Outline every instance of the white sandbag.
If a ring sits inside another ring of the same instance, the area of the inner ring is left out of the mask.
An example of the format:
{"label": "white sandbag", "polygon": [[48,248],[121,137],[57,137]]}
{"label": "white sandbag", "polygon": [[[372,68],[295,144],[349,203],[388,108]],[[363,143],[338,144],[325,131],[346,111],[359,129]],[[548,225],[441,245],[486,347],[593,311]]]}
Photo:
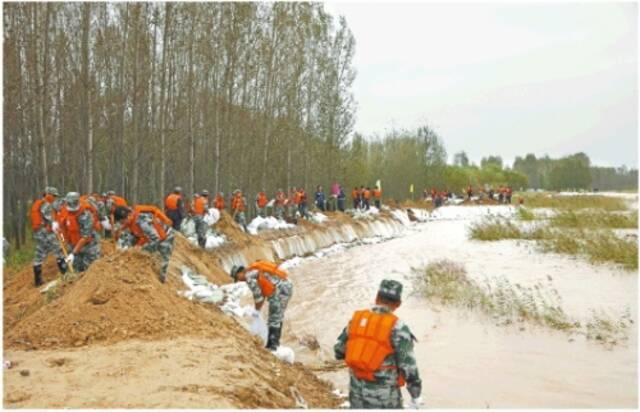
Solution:
{"label": "white sandbag", "polygon": [[285,346],[279,346],[276,351],[272,351],[273,354],[281,360],[291,364],[293,364],[295,360],[295,354],[292,348]]}
{"label": "white sandbag", "polygon": [[254,317],[252,317],[252,321],[250,327],[250,333],[253,335],[258,336],[262,339],[263,343],[267,343],[268,333],[268,328],[266,324],[261,315]]}

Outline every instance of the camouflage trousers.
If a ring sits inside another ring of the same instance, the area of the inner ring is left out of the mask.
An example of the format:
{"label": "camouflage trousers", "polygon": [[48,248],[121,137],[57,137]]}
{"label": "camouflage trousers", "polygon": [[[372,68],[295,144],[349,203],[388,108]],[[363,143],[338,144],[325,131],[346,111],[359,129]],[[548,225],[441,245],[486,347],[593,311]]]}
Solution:
{"label": "camouflage trousers", "polygon": [[91,264],[100,257],[100,251],[101,253],[99,242],[96,238],[92,242],[84,246],[80,252],[74,255],[73,265],[74,271],[78,272],[82,272],[88,269]]}
{"label": "camouflage trousers", "polygon": [[257,216],[261,216],[259,217],[265,218],[267,214],[267,208],[266,206],[261,208],[260,207],[256,207],[256,210]]}
{"label": "camouflage trousers", "polygon": [[34,266],[42,265],[48,254],[53,253],[57,259],[61,259],[65,257],[60,246],[60,244],[54,232],[49,232],[44,228],[42,228],[32,234],[36,244]]}
{"label": "camouflage trousers", "polygon": [[149,243],[143,246],[142,250],[152,253],[157,252],[160,256],[162,261],[161,266],[160,278],[162,281],[166,280],[166,275],[174,246],[174,231],[170,230],[165,240],[155,243]]}
{"label": "camouflage trousers", "polygon": [[296,218],[296,215],[298,211],[298,205],[292,204],[288,207],[288,214],[289,218],[294,219]]}
{"label": "camouflage trousers", "polygon": [[276,287],[274,294],[269,297],[268,327],[275,327],[279,328],[282,325],[286,308],[293,292],[293,284],[288,280],[281,280]]}
{"label": "camouflage trousers", "polygon": [[284,205],[275,205],[275,217],[278,219],[282,219],[284,218],[285,210]]}
{"label": "camouflage trousers", "polygon": [[246,219],[245,212],[242,211],[240,212],[235,213],[235,219],[234,217],[235,222],[244,227],[245,229],[246,227]]}
{"label": "camouflage trousers", "polygon": [[206,235],[208,227],[207,223],[204,220],[203,216],[194,216],[193,218],[195,225],[196,232],[199,245],[204,248],[206,244]]}
{"label": "camouflage trousers", "polygon": [[351,409],[403,409],[402,397],[400,389],[397,385],[389,385],[376,383],[358,379],[351,374],[350,379],[349,400]]}

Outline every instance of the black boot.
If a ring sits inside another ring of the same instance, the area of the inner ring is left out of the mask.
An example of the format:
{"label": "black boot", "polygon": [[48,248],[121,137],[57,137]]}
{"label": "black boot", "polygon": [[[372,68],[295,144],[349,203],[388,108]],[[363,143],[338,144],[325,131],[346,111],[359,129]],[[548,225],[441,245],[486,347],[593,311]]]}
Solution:
{"label": "black boot", "polygon": [[57,259],[57,265],[60,271],[63,275],[67,273],[68,268],[67,264],[64,259],[60,258],[62,259]]}
{"label": "black boot", "polygon": [[268,332],[268,339],[267,343],[266,348],[272,351],[274,351],[278,348],[280,339],[281,331],[281,326],[279,327],[269,327]]}
{"label": "black boot", "polygon": [[40,265],[35,265],[33,266],[34,272],[34,282],[36,287],[37,287],[43,284],[42,273],[42,266]]}

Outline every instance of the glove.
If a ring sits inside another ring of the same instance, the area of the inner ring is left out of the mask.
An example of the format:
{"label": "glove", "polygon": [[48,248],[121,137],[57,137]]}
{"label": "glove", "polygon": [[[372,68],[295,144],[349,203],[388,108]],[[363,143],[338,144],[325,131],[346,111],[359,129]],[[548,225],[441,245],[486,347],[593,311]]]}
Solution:
{"label": "glove", "polygon": [[422,397],[418,397],[416,398],[412,398],[409,404],[409,409],[420,409],[423,403]]}
{"label": "glove", "polygon": [[59,230],[59,223],[57,221],[53,221],[51,227],[53,232],[58,232]]}
{"label": "glove", "polygon": [[106,230],[111,230],[112,228],[110,223],[108,219],[106,218],[104,218],[101,222],[102,227]]}
{"label": "glove", "polygon": [[65,262],[66,262],[70,265],[72,265],[74,260],[74,255],[75,254],[71,253],[65,258]]}

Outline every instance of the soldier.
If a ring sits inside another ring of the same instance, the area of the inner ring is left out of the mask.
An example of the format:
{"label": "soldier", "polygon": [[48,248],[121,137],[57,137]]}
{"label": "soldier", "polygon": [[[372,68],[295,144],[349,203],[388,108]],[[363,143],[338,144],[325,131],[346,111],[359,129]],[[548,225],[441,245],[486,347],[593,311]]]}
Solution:
{"label": "soldier", "polygon": [[267,198],[265,190],[264,189],[257,194],[255,203],[256,207],[257,215],[264,218],[266,217],[266,209],[268,202],[268,198]]}
{"label": "soldier", "polygon": [[421,397],[422,385],[413,351],[413,344],[416,339],[407,326],[392,313],[401,305],[402,284],[393,280],[382,280],[376,298],[376,305],[371,309],[360,310],[355,312],[348,326],[344,328],[334,347],[336,360],[344,359],[350,370],[350,383],[349,400],[351,409],[403,409],[402,397],[400,389],[406,382],[408,391],[412,398],[411,407],[418,408],[422,402]]}
{"label": "soldier", "polygon": [[65,260],[68,264],[72,265],[76,272],[83,272],[96,260],[100,257],[100,250],[99,237],[98,233],[101,229],[100,223],[97,219],[97,212],[87,201],[81,201],[79,193],[75,192],[69,192],[66,197],[66,205],[62,207],[61,216],[61,230],[64,235],[65,240],[70,246],[71,251]]}
{"label": "soldier", "polygon": [[280,219],[284,219],[285,207],[287,200],[284,192],[282,189],[278,189],[276,193],[275,200],[275,214],[276,218]]}
{"label": "soldier", "polygon": [[306,219],[310,218],[308,211],[308,201],[307,194],[304,188],[300,187],[297,192],[298,196],[297,198],[298,200],[298,209],[300,213],[300,216]]}
{"label": "soldier", "polygon": [[214,207],[219,210],[221,214],[225,207],[224,193],[219,191],[214,200]]}
{"label": "soldier", "polygon": [[165,213],[172,221],[172,227],[176,230],[180,230],[181,224],[185,214],[184,209],[184,203],[182,195],[182,189],[180,186],[176,186],[171,194],[168,195],[165,200]]}
{"label": "soldier", "polygon": [[381,205],[381,198],[382,192],[380,188],[376,184],[376,186],[372,193],[374,198],[375,206],[378,209],[380,209]]}
{"label": "soldier", "polygon": [[31,220],[33,235],[36,244],[35,255],[33,266],[35,287],[43,284],[42,273],[42,265],[49,253],[53,253],[56,257],[59,270],[64,275],[67,270],[67,265],[64,259],[65,258],[56,235],[59,229],[59,223],[56,219],[56,211],[52,205],[61,206],[57,199],[59,193],[55,187],[46,187],[43,197],[35,200],[31,209]]}
{"label": "soldier", "polygon": [[246,202],[244,197],[239,189],[237,189],[233,192],[233,196],[231,202],[231,209],[233,213],[233,217],[234,221],[243,227],[246,233],[247,230],[245,213],[246,207]]}
{"label": "soldier", "polygon": [[161,210],[154,206],[138,205],[132,209],[125,207],[117,207],[114,216],[116,221],[120,222],[126,230],[123,235],[126,240],[121,239],[121,245],[125,247],[132,246],[142,246],[142,250],[152,253],[158,252],[162,260],[161,272],[159,278],[163,284],[166,280],[166,276],[170,258],[174,247],[174,231],[172,227],[172,222]]}
{"label": "soldier", "polygon": [[297,219],[297,215],[299,204],[300,199],[299,198],[299,194],[298,190],[294,187],[292,187],[289,193],[288,200],[288,215],[290,219],[294,221]]}
{"label": "soldier", "polygon": [[278,268],[277,264],[265,261],[257,261],[246,268],[242,266],[233,266],[230,274],[234,282],[243,281],[247,283],[253,295],[255,306],[255,310],[253,316],[258,316],[266,298],[269,302],[268,313],[268,337],[266,348],[274,351],[278,348],[280,340],[285,310],[293,292],[293,286],[286,271]]}
{"label": "soldier", "polygon": [[204,219],[205,214],[208,213],[208,202],[209,192],[205,189],[200,192],[200,196],[194,197],[193,204],[192,208],[193,218],[195,225],[197,236],[197,240],[200,247],[205,248],[206,242],[206,235],[208,227],[207,223]]}

